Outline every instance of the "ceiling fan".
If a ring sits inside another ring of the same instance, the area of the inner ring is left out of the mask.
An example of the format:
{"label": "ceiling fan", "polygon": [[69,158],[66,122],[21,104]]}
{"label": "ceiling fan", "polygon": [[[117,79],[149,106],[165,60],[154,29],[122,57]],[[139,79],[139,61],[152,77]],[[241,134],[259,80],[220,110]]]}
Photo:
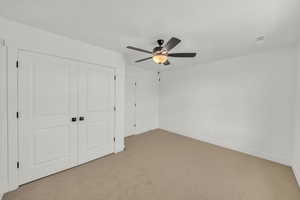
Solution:
{"label": "ceiling fan", "polygon": [[130,46],[127,46],[128,49],[134,50],[142,52],[149,54],[151,54],[151,56],[146,58],[135,61],[136,63],[144,61],[151,59],[153,59],[154,62],[158,64],[170,65],[170,63],[168,59],[168,57],[178,57],[182,58],[195,57],[196,55],[196,53],[169,53],[174,47],[178,45],[181,41],[180,39],[173,37],[164,45],[164,40],[161,39],[157,40],[158,46],[153,49],[152,52],[147,50],[142,49]]}

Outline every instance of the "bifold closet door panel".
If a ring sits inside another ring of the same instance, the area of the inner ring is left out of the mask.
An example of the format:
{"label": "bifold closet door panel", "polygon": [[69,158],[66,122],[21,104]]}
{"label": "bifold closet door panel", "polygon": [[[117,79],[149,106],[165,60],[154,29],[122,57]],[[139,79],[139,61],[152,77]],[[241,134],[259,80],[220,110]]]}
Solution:
{"label": "bifold closet door panel", "polygon": [[55,57],[23,51],[19,51],[19,57],[18,80],[19,93],[18,97],[20,117],[19,120],[19,146],[20,168],[20,184],[28,182],[77,165],[77,124],[70,119],[77,116],[78,95],[77,90],[78,69],[76,65],[70,61]]}
{"label": "bifold closet door panel", "polygon": [[114,136],[114,108],[115,96],[114,71],[115,70],[95,65],[87,64],[81,64],[79,75],[79,102],[78,106],[79,110],[79,118],[82,117],[78,124],[79,124],[78,136],[79,154],[79,163],[83,163],[103,156],[113,152],[114,142],[113,140]]}

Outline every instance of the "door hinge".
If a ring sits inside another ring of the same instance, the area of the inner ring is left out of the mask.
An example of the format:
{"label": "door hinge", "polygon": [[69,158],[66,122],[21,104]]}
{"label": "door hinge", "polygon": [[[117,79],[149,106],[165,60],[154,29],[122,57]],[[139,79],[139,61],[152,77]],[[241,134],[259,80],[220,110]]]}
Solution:
{"label": "door hinge", "polygon": [[132,125],[135,127],[136,127],[136,124]]}
{"label": "door hinge", "polygon": [[116,107],[114,105],[114,111],[116,111]]}
{"label": "door hinge", "polygon": [[16,64],[16,68],[19,68],[19,61],[17,59]]}
{"label": "door hinge", "polygon": [[113,139],[114,143],[115,141],[115,136]]}
{"label": "door hinge", "polygon": [[18,120],[19,116],[19,112],[16,112],[16,117]]}
{"label": "door hinge", "polygon": [[135,81],[134,85],[137,86],[137,83]]}
{"label": "door hinge", "polygon": [[116,80],[116,75],[114,75],[114,80]]}
{"label": "door hinge", "polygon": [[21,162],[17,161],[17,169],[21,168],[20,167],[20,163]]}
{"label": "door hinge", "polygon": [[158,74],[158,82],[162,81],[161,80],[160,76],[160,72],[156,73]]}
{"label": "door hinge", "polygon": [[134,105],[136,108],[136,103]]}

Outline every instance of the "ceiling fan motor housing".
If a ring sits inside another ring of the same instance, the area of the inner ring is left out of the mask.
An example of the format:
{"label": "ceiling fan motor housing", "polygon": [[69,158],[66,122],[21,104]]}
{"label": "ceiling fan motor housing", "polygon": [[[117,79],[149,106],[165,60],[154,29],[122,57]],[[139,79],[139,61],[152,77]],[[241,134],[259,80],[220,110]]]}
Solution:
{"label": "ceiling fan motor housing", "polygon": [[162,46],[157,46],[159,47],[155,47],[153,50],[153,54],[158,53],[156,52],[161,52],[163,48]]}

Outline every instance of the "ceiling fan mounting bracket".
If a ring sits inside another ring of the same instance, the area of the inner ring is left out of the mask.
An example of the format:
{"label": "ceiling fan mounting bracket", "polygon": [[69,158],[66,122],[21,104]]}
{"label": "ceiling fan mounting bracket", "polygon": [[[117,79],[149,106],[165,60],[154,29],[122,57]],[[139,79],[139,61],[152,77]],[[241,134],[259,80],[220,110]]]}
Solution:
{"label": "ceiling fan mounting bracket", "polygon": [[162,46],[164,44],[164,40],[160,39],[158,39],[157,42],[159,46]]}

